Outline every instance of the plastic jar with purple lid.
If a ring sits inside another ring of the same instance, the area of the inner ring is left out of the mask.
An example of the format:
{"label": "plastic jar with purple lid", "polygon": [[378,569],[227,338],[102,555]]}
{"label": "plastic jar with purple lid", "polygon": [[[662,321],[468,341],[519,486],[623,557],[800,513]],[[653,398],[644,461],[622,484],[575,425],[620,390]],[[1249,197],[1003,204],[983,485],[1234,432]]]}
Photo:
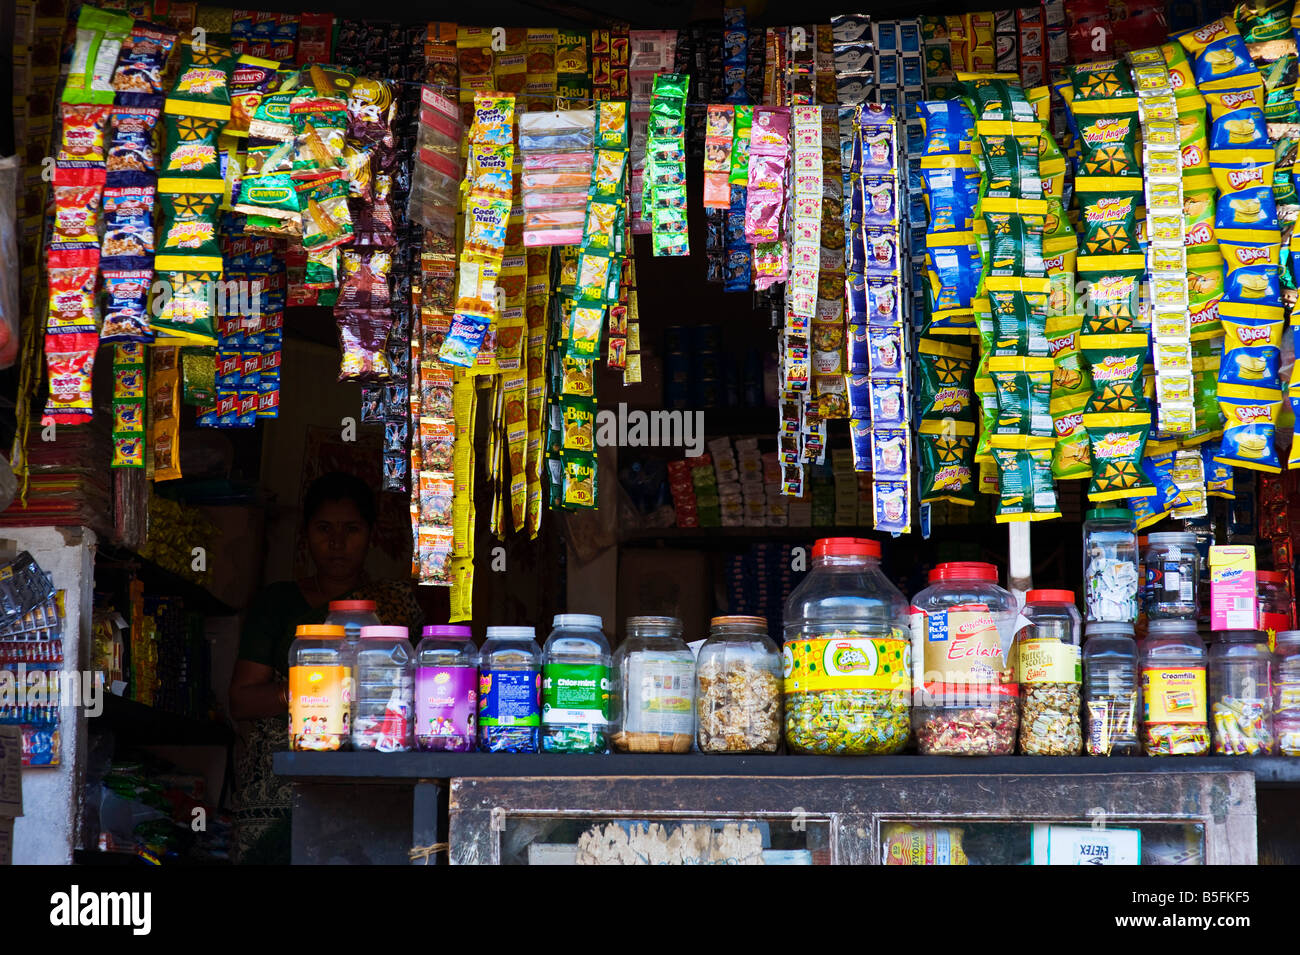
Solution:
{"label": "plastic jar with purple lid", "polygon": [[434,625],[423,627],[421,642],[416,649],[415,696],[415,746],[420,751],[466,752],[475,750],[477,736],[478,676],[479,655],[469,625]]}

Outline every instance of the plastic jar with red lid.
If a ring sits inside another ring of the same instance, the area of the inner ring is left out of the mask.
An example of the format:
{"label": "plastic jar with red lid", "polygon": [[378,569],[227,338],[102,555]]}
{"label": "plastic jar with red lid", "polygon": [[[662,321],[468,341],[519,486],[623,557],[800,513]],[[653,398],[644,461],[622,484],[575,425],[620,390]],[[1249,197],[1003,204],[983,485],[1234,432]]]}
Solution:
{"label": "plastic jar with red lid", "polygon": [[1075,604],[1075,593],[1068,590],[1035,589],[1026,594],[1022,617],[1025,622],[1015,635],[1020,697],[1020,749],[1030,755],[1078,755],[1082,749],[1082,667],[1081,656],[1082,618]]}
{"label": "plastic jar with red lid", "polygon": [[1292,599],[1287,586],[1287,576],[1283,571],[1256,571],[1259,617],[1259,629],[1272,634],[1292,629]]}
{"label": "plastic jar with red lid", "polygon": [[837,755],[865,755],[901,753],[910,739],[910,644],[907,600],[880,569],[880,543],[866,538],[826,538],[814,543],[811,569],[787,600],[784,616],[783,681],[786,743],[792,752]]}
{"label": "plastic jar with red lid", "polygon": [[1014,629],[1018,608],[1013,594],[998,585],[998,569],[990,563],[954,562],[937,565],[929,574],[930,585],[912,598],[911,617],[913,711],[912,724],[921,754],[962,755],[1008,755],[1015,751],[1018,714]]}

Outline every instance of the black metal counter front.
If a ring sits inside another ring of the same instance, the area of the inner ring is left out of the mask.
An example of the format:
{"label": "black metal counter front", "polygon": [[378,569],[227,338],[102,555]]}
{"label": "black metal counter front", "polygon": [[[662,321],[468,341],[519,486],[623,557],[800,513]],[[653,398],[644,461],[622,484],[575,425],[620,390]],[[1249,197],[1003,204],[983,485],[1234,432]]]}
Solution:
{"label": "black metal counter front", "polygon": [[[534,800],[528,812],[591,812],[576,806],[587,793],[620,791],[625,809],[638,805],[637,791],[656,792],[654,806],[674,789],[706,795],[713,789],[751,796],[767,790],[785,801],[805,791],[814,794],[841,787],[849,798],[868,799],[904,785],[952,787],[955,793],[993,779],[1009,800],[999,818],[1018,819],[1014,793],[1045,786],[1057,796],[1069,796],[1074,789],[1102,799],[1113,781],[1115,795],[1147,807],[1146,784],[1153,799],[1167,788],[1170,805],[1190,797],[1173,792],[1179,777],[1234,779],[1233,774],[1253,774],[1255,800],[1249,808],[1258,815],[1259,862],[1297,862],[1300,849],[1300,759],[1236,757],[1181,758],[997,757],[972,758],[915,756],[867,757],[664,755],[612,755],[608,756],[341,752],[337,753],[284,752],[275,755],[274,770],[294,784],[293,859],[296,864],[347,863],[445,862],[448,857],[449,811],[457,808],[455,793],[475,789],[509,801],[503,793],[554,789],[554,800]],[[689,816],[689,806],[685,803],[668,811]]]}

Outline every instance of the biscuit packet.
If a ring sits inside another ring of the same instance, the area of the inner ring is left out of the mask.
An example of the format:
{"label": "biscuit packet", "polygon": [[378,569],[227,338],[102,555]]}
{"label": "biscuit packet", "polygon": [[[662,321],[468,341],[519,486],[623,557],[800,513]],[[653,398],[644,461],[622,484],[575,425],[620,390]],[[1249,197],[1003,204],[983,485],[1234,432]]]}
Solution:
{"label": "biscuit packet", "polygon": [[1091,454],[1088,433],[1083,424],[1083,417],[1090,395],[1080,392],[1052,398],[1050,406],[1055,436],[1052,459],[1052,473],[1057,480],[1088,478],[1091,473]]}
{"label": "biscuit packet", "polygon": [[973,423],[953,420],[941,421],[922,421],[917,434],[920,463],[920,499],[923,504],[943,501],[971,507],[975,501],[975,487],[973,471],[973,457],[975,438],[975,427]]}
{"label": "biscuit packet", "polygon": [[995,448],[993,454],[998,471],[998,506],[995,520],[999,523],[1049,520],[1061,516],[1051,468],[1052,452],[1050,448],[1015,449]]}
{"label": "biscuit packet", "polygon": [[1084,425],[1088,433],[1092,458],[1092,476],[1088,492],[1091,501],[1103,501],[1153,495],[1157,492],[1143,473],[1141,463],[1151,424],[1149,412],[1134,413],[1085,414]]}
{"label": "biscuit packet", "polygon": [[1281,467],[1275,447],[1276,424],[1282,401],[1281,389],[1221,383],[1217,391],[1220,408],[1226,419],[1220,448],[1213,460],[1234,467],[1241,467],[1272,473],[1280,473]]}
{"label": "biscuit packet", "polygon": [[1050,409],[1053,365],[1051,358],[993,357],[988,360],[988,372],[997,390],[998,415],[989,441],[991,448],[1052,448],[1055,440]]}
{"label": "biscuit packet", "polygon": [[111,85],[116,94],[114,100],[117,105],[127,107],[139,106],[160,109],[163,102],[165,90],[163,85],[167,64],[178,35],[176,30],[138,19],[132,27],[130,34],[122,43],[112,77]]}

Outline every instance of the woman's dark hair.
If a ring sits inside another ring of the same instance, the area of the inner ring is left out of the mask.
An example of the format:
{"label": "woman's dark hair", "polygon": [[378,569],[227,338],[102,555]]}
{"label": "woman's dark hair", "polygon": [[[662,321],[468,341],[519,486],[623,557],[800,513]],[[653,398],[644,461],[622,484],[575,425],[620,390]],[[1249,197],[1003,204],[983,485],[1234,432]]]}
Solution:
{"label": "woman's dark hair", "polygon": [[333,501],[347,500],[355,504],[363,520],[372,527],[376,520],[376,507],[373,492],[364,481],[352,474],[335,471],[323,475],[314,480],[308,488],[303,501],[303,524],[308,525],[325,503]]}

